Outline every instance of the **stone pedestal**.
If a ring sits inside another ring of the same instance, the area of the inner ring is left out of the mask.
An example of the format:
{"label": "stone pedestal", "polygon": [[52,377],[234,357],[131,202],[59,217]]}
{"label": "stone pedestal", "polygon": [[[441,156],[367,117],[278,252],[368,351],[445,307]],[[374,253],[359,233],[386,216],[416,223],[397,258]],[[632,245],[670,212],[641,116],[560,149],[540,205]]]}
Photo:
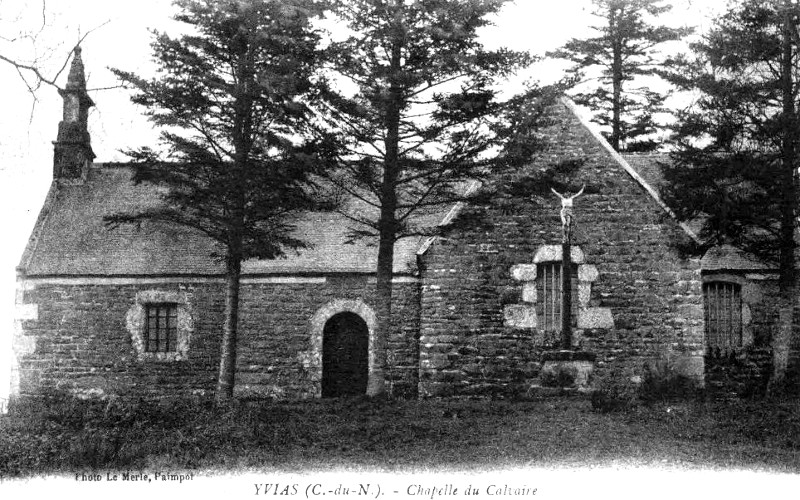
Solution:
{"label": "stone pedestal", "polygon": [[590,389],[592,380],[592,373],[596,357],[594,353],[582,351],[564,350],[545,352],[542,357],[543,363],[539,379],[540,386],[564,389],[572,389],[582,392]]}

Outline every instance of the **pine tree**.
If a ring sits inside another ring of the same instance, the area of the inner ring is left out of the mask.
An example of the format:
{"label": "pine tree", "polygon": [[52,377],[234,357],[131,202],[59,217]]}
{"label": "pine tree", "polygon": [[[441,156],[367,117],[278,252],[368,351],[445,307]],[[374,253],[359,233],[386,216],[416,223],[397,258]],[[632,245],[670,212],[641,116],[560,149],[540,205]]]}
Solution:
{"label": "pine tree", "polygon": [[118,214],[106,220],[109,225],[155,220],[194,228],[219,243],[227,277],[225,311],[216,399],[221,404],[232,398],[235,374],[241,261],[250,258],[272,259],[281,256],[285,249],[301,247],[305,244],[292,236],[291,216],[314,205],[307,184],[311,161],[309,144],[298,144],[305,136],[309,110],[303,98],[312,91],[312,75],[316,68],[318,38],[309,25],[309,11],[299,2],[260,0],[239,1],[178,0],[181,11],[175,18],[190,27],[189,33],[176,38],[157,33],[152,49],[160,72],[152,81],[115,69],[119,79],[137,89],[132,102],[147,107],[149,119],[163,130],[162,138],[170,153],[165,160],[148,147],[131,152],[135,163],[134,182],[148,182],[166,188],[162,206],[133,213]]}
{"label": "pine tree", "polygon": [[[656,114],[664,112],[665,93],[654,90],[648,85],[633,86],[641,76],[654,76],[661,62],[658,52],[663,43],[680,39],[690,33],[690,29],[653,25],[648,21],[672,9],[661,0],[593,0],[595,8],[592,14],[598,18],[598,24],[591,27],[599,35],[585,39],[572,39],[559,49],[548,54],[548,56],[572,61],[573,65],[568,72],[575,83],[583,84],[578,88],[591,87],[590,90],[576,92],[573,97],[576,103],[587,106],[596,114],[592,120],[608,130],[603,134],[616,151],[643,151],[655,149],[659,143],[651,137],[662,128],[656,121]],[[600,71],[596,86],[587,82],[595,79],[591,71]]]}
{"label": "pine tree", "polygon": [[[501,118],[511,102],[499,100],[491,84],[530,62],[528,55],[507,50],[486,51],[478,39],[478,30],[507,2],[503,0],[358,0],[337,2],[336,13],[351,31],[349,38],[332,46],[332,70],[348,83],[339,94],[331,94],[325,114],[330,116],[344,150],[338,162],[338,174],[330,179],[337,188],[366,204],[371,210],[343,213],[352,220],[354,237],[377,238],[377,329],[374,347],[377,367],[367,394],[374,395],[385,393],[386,345],[391,320],[394,244],[402,237],[431,234],[435,228],[421,224],[419,214],[464,199],[464,180],[478,177],[501,162],[511,162],[511,154],[500,158],[493,152],[511,133]],[[520,144],[515,150],[526,149]]]}
{"label": "pine tree", "polygon": [[798,90],[800,86],[800,53],[798,23],[800,7],[790,0],[766,2],[749,0],[736,3],[716,21],[714,27],[700,42],[693,44],[694,58],[681,58],[672,79],[681,88],[699,93],[695,105],[679,115],[673,164],[664,171],[669,184],[667,200],[682,220],[703,220],[702,236],[708,245],[731,244],[762,260],[777,266],[779,273],[779,329],[772,338],[774,364],[771,387],[780,388],[785,376],[793,319],[793,302],[795,295],[795,271],[798,147]]}

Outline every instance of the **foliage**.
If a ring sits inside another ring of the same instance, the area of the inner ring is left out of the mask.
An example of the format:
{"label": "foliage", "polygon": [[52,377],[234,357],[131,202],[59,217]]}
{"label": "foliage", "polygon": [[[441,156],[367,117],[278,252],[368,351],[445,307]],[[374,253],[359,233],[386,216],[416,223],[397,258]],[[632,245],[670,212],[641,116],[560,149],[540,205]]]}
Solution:
{"label": "foliage", "polygon": [[630,376],[621,371],[613,371],[602,378],[599,382],[599,388],[592,393],[591,398],[591,404],[593,409],[602,413],[616,412],[629,410],[637,404],[637,387],[630,381]]}
{"label": "foliage", "polygon": [[744,2],[717,20],[715,27],[701,41],[693,45],[694,59],[680,58],[680,68],[671,79],[685,89],[699,92],[699,97],[693,106],[680,114],[676,132],[677,152],[672,156],[673,164],[664,166],[669,188],[666,199],[682,220],[700,219],[704,222],[701,234],[708,246],[732,243],[764,260],[777,263],[782,245],[780,227],[786,187],[782,181],[788,177],[788,188],[792,187],[791,167],[784,162],[784,135],[795,113],[785,114],[783,108],[784,78],[789,77],[795,86],[800,82],[800,68],[795,63],[787,75],[781,67],[782,18],[780,10],[762,2]]}
{"label": "foliage", "polygon": [[649,82],[633,87],[644,76],[654,76],[661,62],[659,52],[665,42],[679,40],[693,31],[687,28],[672,28],[662,25],[654,26],[650,20],[671,10],[671,6],[664,4],[663,0],[593,0],[595,8],[592,14],[598,18],[598,25],[592,26],[598,36],[585,39],[571,39],[561,48],[548,54],[547,56],[570,60],[573,64],[568,73],[576,83],[585,83],[595,69],[601,70],[595,86],[587,84],[588,90],[577,92],[574,96],[575,101],[595,111],[594,121],[609,130],[603,133],[614,149],[632,152],[651,150],[660,145],[651,136],[664,127],[656,122],[656,114],[667,112],[663,106],[666,94],[653,89]]}
{"label": "foliage", "polygon": [[601,412],[629,411],[641,404],[650,404],[695,400],[704,394],[697,384],[697,381],[675,370],[674,366],[669,360],[660,359],[647,363],[639,381],[634,383],[633,374],[621,371],[614,371],[607,375],[599,384],[600,388],[592,394],[592,407]]}
{"label": "foliage", "polygon": [[[64,25],[58,30],[53,29],[53,21],[58,20],[60,12],[44,0],[29,2],[4,3],[0,17],[0,30],[3,34],[0,38],[0,66],[5,66],[16,72],[20,83],[25,86],[35,105],[43,85],[59,90],[64,90],[58,83],[60,76],[68,67],[68,63],[74,52],[74,47],[66,48],[61,44],[54,44],[48,41],[49,38],[63,39]],[[98,26],[79,34],[75,47],[80,46],[89,35],[102,26]],[[53,36],[58,31],[58,36]]]}
{"label": "foliage", "polygon": [[292,237],[287,215],[309,206],[306,184],[311,163],[307,156],[308,144],[297,145],[298,134],[304,131],[309,110],[303,100],[310,91],[318,38],[311,30],[306,12],[293,3],[264,1],[242,2],[213,2],[209,0],[182,0],[177,3],[184,11],[175,18],[200,33],[173,38],[158,32],[153,43],[154,59],[159,65],[159,78],[149,81],[126,71],[114,70],[120,79],[138,91],[132,101],[146,108],[149,119],[162,130],[162,139],[169,148],[167,162],[148,147],[130,152],[136,164],[135,181],[153,183],[166,187],[165,206],[133,214],[123,214],[109,219],[110,224],[156,219],[195,228],[227,247],[227,254],[238,252],[241,258],[276,258],[286,249],[304,244]]}
{"label": "foliage", "polygon": [[647,365],[642,382],[638,389],[638,396],[641,401],[651,403],[657,401],[672,401],[696,397],[702,395],[696,381],[689,377],[676,371],[673,365],[664,359]]}
{"label": "foliage", "polygon": [[[379,372],[386,366],[385,343],[391,312],[391,279],[395,241],[406,236],[433,234],[440,219],[430,214],[434,209],[464,199],[468,183],[501,164],[508,165],[517,159],[510,154],[498,156],[498,149],[513,132],[504,116],[522,102],[522,97],[501,100],[493,84],[530,62],[528,55],[504,49],[488,51],[479,42],[478,31],[489,23],[489,17],[500,10],[507,0],[464,0],[406,1],[360,0],[335,2],[335,15],[350,28],[349,37],[332,45],[329,52],[330,72],[348,84],[328,93],[321,115],[329,118],[326,139],[342,147],[329,180],[341,196],[356,201],[343,206],[342,213],[352,221],[352,237],[377,238],[378,254],[377,271],[378,321],[375,350]],[[369,390],[372,395],[384,391],[381,374]]]}
{"label": "foliage", "polygon": [[547,387],[552,387],[569,388],[574,386],[577,375],[577,370],[571,366],[565,366],[563,367],[559,367],[555,370],[543,373],[540,377],[542,386]]}
{"label": "foliage", "polygon": [[145,107],[150,120],[163,130],[162,138],[170,151],[166,162],[149,147],[130,152],[136,166],[134,182],[149,182],[165,188],[161,205],[131,213],[120,213],[107,218],[109,226],[153,220],[195,228],[220,244],[228,281],[218,396],[222,400],[231,397],[234,381],[239,278],[244,258],[277,258],[286,250],[306,244],[293,235],[292,216],[315,206],[308,180],[321,148],[307,140],[310,110],[307,103],[313,93],[312,75],[316,68],[318,35],[310,28],[311,2],[238,1],[180,0],[175,3],[183,10],[175,19],[186,24],[191,33],[175,38],[157,32],[152,51],[160,72],[155,80],[147,80],[128,72],[114,70],[120,79],[138,90],[132,101]]}
{"label": "foliage", "polygon": [[796,399],[751,401],[663,403],[629,407],[627,412],[593,412],[587,401],[575,398],[555,398],[529,402],[473,400],[378,401],[364,398],[294,402],[252,401],[218,409],[208,398],[150,400],[82,401],[63,397],[57,400],[18,403],[9,415],[0,417],[0,477],[59,472],[68,473],[95,470],[147,471],[168,466],[170,470],[224,470],[231,467],[252,467],[261,470],[303,470],[347,467],[362,470],[402,471],[423,468],[485,468],[487,464],[508,469],[534,463],[542,466],[607,464],[701,466],[754,467],[797,472],[800,468],[797,452],[800,448],[800,402]]}
{"label": "foliage", "polygon": [[747,0],[732,4],[729,11],[716,20],[711,30],[698,42],[692,45],[693,56],[677,58],[673,63],[677,68],[669,78],[681,88],[695,92],[698,97],[693,106],[681,113],[676,130],[676,149],[664,171],[668,186],[664,199],[682,220],[695,220],[702,223],[701,235],[707,248],[714,245],[731,244],[779,268],[779,327],[773,336],[774,372],[770,384],[781,384],[786,370],[788,346],[792,325],[795,272],[798,134],[797,91],[800,81],[798,34],[799,5],[790,1],[762,2]]}

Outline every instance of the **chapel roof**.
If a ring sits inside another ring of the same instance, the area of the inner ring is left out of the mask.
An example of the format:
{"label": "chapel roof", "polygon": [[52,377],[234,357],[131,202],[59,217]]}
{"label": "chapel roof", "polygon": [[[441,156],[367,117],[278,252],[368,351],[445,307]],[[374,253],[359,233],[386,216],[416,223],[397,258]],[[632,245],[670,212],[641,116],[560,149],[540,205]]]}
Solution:
{"label": "chapel roof", "polygon": [[[222,247],[199,231],[162,222],[146,221],[139,226],[123,225],[111,230],[104,223],[104,216],[155,207],[160,203],[157,187],[144,183],[136,185],[131,181],[133,169],[125,164],[93,164],[84,183],[74,184],[53,183],[19,268],[27,276],[113,276],[218,275],[225,273],[223,262],[211,256],[222,254]],[[272,260],[248,260],[243,263],[243,274],[375,273],[377,265],[377,246],[364,239],[347,244],[350,220],[335,212],[305,212],[293,222],[297,238],[310,243],[308,248],[287,251],[285,257]],[[412,273],[416,265],[416,252],[421,242],[420,236],[400,239],[395,246],[394,273]],[[439,221],[450,207],[444,207],[441,214],[433,213],[426,217]]]}

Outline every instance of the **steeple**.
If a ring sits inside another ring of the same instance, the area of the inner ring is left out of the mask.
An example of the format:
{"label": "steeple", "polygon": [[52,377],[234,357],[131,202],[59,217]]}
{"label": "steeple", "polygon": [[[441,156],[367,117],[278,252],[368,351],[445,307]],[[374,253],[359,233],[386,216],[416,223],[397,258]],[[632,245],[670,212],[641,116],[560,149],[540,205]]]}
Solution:
{"label": "steeple", "polygon": [[54,144],[54,178],[65,180],[81,180],[85,178],[89,165],[95,157],[91,147],[88,129],[88,109],[95,104],[87,94],[85,75],[80,46],[76,46],[65,88],[58,90],[63,99],[63,117],[59,124],[57,138]]}

